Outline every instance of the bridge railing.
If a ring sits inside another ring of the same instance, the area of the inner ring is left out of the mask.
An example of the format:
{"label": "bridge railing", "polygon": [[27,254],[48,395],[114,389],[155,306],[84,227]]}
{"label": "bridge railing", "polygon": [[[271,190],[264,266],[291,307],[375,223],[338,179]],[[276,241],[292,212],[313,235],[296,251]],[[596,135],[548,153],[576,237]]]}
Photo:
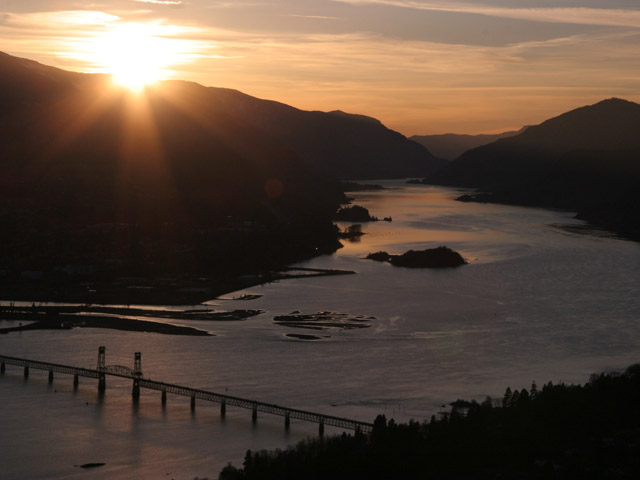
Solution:
{"label": "bridge railing", "polygon": [[11,365],[37,369],[72,375],[76,375],[84,377],[98,379],[102,375],[99,371],[77,367],[69,366],[47,362],[43,362],[0,355],[0,362]]}
{"label": "bridge railing", "polygon": [[108,365],[103,369],[98,369],[109,375],[118,376],[126,378],[142,378],[142,373],[136,372],[132,369],[128,367],[119,365]]}
{"label": "bridge railing", "polygon": [[105,390],[104,378],[106,374],[134,380],[134,391],[144,388],[163,392],[163,399],[167,393],[191,397],[193,406],[194,398],[219,403],[224,407],[233,406],[252,410],[255,418],[256,412],[262,412],[275,415],[284,416],[287,426],[289,419],[297,419],[321,424],[321,432],[324,425],[356,430],[366,433],[371,432],[373,425],[369,423],[282,406],[183,386],[150,380],[143,378],[141,373],[124,366],[109,366],[95,370],[83,368],[0,355],[0,361],[4,368],[4,364],[25,367],[25,377],[29,368],[38,369],[53,372],[98,379],[100,380],[99,389]]}
{"label": "bridge railing", "polygon": [[243,398],[222,394],[161,382],[154,381],[149,379],[140,379],[140,386],[149,389],[215,402],[223,404],[291,418],[296,419],[349,429],[362,431],[364,434],[369,432],[373,429],[373,424],[344,418],[307,411]]}

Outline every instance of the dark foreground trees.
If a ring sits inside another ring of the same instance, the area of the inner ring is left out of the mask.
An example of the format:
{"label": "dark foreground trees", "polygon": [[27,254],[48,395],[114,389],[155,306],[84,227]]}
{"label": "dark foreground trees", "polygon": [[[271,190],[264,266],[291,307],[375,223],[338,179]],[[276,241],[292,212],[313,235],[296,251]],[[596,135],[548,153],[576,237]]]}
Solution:
{"label": "dark foreground trees", "polygon": [[566,478],[623,479],[640,478],[640,364],[629,367],[622,375],[616,373],[595,375],[583,386],[546,384],[540,390],[534,383],[530,390],[507,390],[502,400],[488,399],[481,403],[458,400],[452,404],[452,411],[438,419],[433,416],[430,423],[397,424],[381,415],[376,419],[372,434],[368,436],[359,433],[305,441],[287,450],[247,452],[242,469],[228,465],[220,474],[220,479],[355,479],[413,479]]}

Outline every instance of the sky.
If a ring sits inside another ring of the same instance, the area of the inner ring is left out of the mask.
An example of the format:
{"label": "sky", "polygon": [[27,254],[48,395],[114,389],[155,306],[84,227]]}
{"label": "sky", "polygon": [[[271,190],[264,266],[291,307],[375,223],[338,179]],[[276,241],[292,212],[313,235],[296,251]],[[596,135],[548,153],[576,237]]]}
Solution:
{"label": "sky", "polygon": [[145,68],[157,76],[194,81],[207,86],[233,88],[253,96],[280,101],[305,110],[340,110],[372,116],[405,135],[449,133],[495,133],[538,123],[566,111],[615,96],[640,103],[640,0],[205,0],[0,0],[0,51],[65,69],[86,72],[115,73],[111,70]]}

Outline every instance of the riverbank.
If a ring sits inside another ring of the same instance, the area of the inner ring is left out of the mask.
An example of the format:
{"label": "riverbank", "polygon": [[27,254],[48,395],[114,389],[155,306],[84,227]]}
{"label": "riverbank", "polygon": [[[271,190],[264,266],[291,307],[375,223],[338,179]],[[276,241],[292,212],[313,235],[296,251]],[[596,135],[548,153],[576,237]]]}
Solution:
{"label": "riverbank", "polygon": [[[74,328],[107,328],[126,331],[137,331],[176,335],[213,335],[206,331],[195,328],[170,324],[163,321],[182,320],[223,322],[244,320],[262,314],[264,310],[254,309],[222,310],[209,309],[187,309],[183,310],[169,309],[165,310],[96,305],[37,305],[30,306],[0,305],[0,321],[19,322],[18,326],[0,329],[0,334],[31,330],[62,330]],[[149,320],[137,318],[146,316]]]}
{"label": "riverbank", "polygon": [[592,231],[608,232],[610,237],[640,242],[640,226],[637,215],[630,208],[632,204],[632,200],[616,203],[611,202],[601,205],[571,203],[563,200],[558,202],[555,197],[547,198],[531,193],[527,195],[517,189],[512,191],[480,192],[458,196],[456,200],[460,202],[495,204],[550,209],[571,212],[575,212],[575,219],[587,221]]}
{"label": "riverbank", "polygon": [[356,272],[345,270],[304,268],[296,267],[283,267],[282,269],[244,275],[217,277],[151,277],[147,276],[135,277],[122,277],[109,280],[89,280],[73,282],[53,282],[38,280],[24,280],[0,283],[3,298],[0,298],[0,303],[20,302],[41,303],[68,303],[88,305],[164,305],[168,306],[189,305],[197,305],[236,291],[277,281],[300,278],[355,274]]}
{"label": "riverbank", "polygon": [[167,323],[149,321],[113,316],[74,315],[70,314],[49,315],[38,313],[32,314],[24,313],[22,314],[2,314],[1,320],[21,321],[19,326],[0,329],[0,334],[7,334],[24,331],[45,330],[69,330],[73,328],[96,328],[113,329],[125,331],[156,333],[171,335],[215,336],[206,331],[190,327],[174,325]]}

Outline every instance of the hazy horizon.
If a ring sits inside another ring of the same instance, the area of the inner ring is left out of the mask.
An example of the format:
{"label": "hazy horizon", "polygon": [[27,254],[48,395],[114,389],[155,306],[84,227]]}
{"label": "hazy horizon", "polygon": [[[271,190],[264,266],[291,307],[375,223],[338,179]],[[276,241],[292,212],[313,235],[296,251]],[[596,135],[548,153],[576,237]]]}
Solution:
{"label": "hazy horizon", "polygon": [[541,122],[566,111],[615,96],[639,102],[640,5],[632,1],[575,0],[547,1],[514,0],[458,1],[415,0],[257,1],[214,2],[199,0],[114,0],[97,2],[84,7],[70,0],[17,2],[2,0],[0,4],[0,36],[6,53],[72,71],[112,73],[144,68],[149,76],[193,81],[208,86],[232,88],[254,96],[279,101],[304,110],[340,110],[372,116],[405,135],[498,133]]}

